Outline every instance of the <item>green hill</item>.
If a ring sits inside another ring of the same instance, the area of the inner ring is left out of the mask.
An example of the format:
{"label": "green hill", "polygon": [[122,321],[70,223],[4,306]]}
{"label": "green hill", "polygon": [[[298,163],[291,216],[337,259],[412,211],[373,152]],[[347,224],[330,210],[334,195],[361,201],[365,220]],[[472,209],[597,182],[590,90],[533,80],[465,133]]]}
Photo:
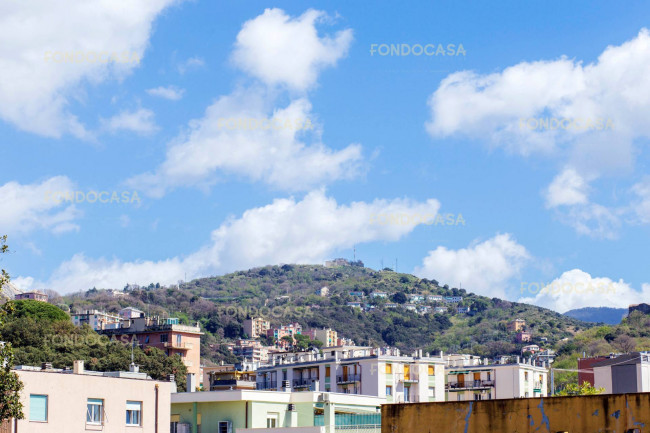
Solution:
{"label": "green hill", "polygon": [[[524,319],[533,335],[532,343],[551,348],[563,339],[570,339],[578,332],[594,326],[544,308],[475,295],[464,290],[440,286],[438,282],[388,270],[377,271],[359,266],[344,266],[331,268],[315,265],[285,265],[262,267],[215,277],[194,280],[177,288],[158,288],[153,284],[146,288],[128,291],[126,296],[116,298],[101,290],[92,290],[84,294],[64,297],[72,311],[94,308],[115,312],[126,306],[133,306],[154,315],[179,317],[183,323],[200,322],[206,333],[203,343],[203,355],[210,360],[233,359],[220,343],[243,337],[243,320],[261,312],[274,326],[298,321],[305,329],[329,327],[337,331],[340,337],[350,338],[358,345],[396,346],[407,353],[419,348],[429,352],[448,351],[473,353],[484,356],[519,354],[524,344],[515,343],[515,333],[506,330],[506,324],[516,318]],[[460,304],[428,303],[432,307],[444,307],[446,312],[437,314],[419,314],[403,308],[405,299],[409,294],[463,296]],[[346,305],[354,300],[375,307],[366,312]],[[377,291],[386,292],[391,299],[373,299],[367,295]],[[456,313],[457,306],[471,307],[471,315]],[[365,297],[361,299],[351,296],[349,292],[363,292]],[[320,290],[326,286],[330,292],[325,296],[320,296]],[[398,308],[386,307],[391,302],[398,303]]]}

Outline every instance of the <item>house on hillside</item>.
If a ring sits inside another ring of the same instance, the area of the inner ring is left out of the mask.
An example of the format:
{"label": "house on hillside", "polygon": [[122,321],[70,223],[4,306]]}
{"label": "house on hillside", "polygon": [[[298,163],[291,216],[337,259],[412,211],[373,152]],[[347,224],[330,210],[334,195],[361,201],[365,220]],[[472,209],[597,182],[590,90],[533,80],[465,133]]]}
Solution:
{"label": "house on hillside", "polygon": [[526,325],[526,324],[525,320],[518,318],[508,323],[506,327],[508,331],[517,332],[524,329]]}

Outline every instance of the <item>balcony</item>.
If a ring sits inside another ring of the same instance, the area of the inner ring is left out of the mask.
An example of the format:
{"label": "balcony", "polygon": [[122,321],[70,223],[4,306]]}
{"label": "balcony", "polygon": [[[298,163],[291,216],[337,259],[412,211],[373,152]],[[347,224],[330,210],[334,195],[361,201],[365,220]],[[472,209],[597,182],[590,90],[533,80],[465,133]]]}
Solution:
{"label": "balcony", "polygon": [[337,384],[344,384],[351,383],[360,382],[360,375],[350,374],[346,375],[337,375],[336,380]]}
{"label": "balcony", "polygon": [[189,350],[193,349],[193,343],[189,343],[183,342],[180,343],[176,342],[165,342],[163,345],[164,347],[169,349],[184,350]]}
{"label": "balcony", "polygon": [[419,382],[418,375],[416,374],[410,373],[412,374],[406,375],[402,378],[401,376],[398,380],[405,383],[417,383]]}
{"label": "balcony", "polygon": [[541,392],[542,388],[542,383],[540,382],[535,382],[534,384],[534,388],[533,388],[535,392]]}
{"label": "balcony", "polygon": [[277,381],[268,381],[264,382],[257,382],[256,387],[257,390],[277,390]]}
{"label": "balcony", "polygon": [[460,382],[451,382],[446,384],[445,387],[448,390],[474,389],[489,388],[496,386],[494,380],[474,380],[476,381]]}
{"label": "balcony", "polygon": [[311,386],[316,380],[319,380],[316,378],[301,378],[299,379],[294,379],[293,382],[293,388],[307,388]]}

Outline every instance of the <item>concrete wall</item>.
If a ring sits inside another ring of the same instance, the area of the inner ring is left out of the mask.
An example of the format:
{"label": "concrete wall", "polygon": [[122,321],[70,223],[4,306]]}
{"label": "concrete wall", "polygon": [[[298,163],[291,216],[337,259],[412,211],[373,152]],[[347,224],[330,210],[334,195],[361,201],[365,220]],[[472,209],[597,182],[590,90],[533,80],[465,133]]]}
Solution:
{"label": "concrete wall", "polygon": [[506,432],[531,433],[565,432],[570,433],[602,432],[623,433],[635,428],[642,432],[650,428],[650,393],[605,395],[570,397],[556,397],[460,402],[389,405],[382,406],[382,433],[422,433],[423,431],[453,433],[502,433]]}

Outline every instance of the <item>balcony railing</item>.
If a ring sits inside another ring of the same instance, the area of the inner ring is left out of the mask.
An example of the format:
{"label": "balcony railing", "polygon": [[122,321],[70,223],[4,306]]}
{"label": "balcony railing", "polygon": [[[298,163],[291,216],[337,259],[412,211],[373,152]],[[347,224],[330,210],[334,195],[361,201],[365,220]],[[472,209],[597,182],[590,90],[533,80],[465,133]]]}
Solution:
{"label": "balcony railing", "polygon": [[277,388],[277,381],[267,381],[265,382],[257,382],[256,387],[257,390],[276,390]]}
{"label": "balcony railing", "polygon": [[534,385],[534,390],[538,390],[541,391],[542,387],[542,383],[540,382],[535,382]]}
{"label": "balcony railing", "polygon": [[415,383],[419,382],[418,377],[418,375],[416,374],[410,373],[412,374],[406,375],[402,378],[398,379],[406,383]]}
{"label": "balcony railing", "polygon": [[193,343],[181,342],[182,343],[174,342],[165,342],[164,345],[165,348],[168,348],[182,350],[188,350],[193,349]]}
{"label": "balcony railing", "polygon": [[350,374],[346,375],[341,375],[337,376],[337,384],[346,383],[360,382],[360,375]]}
{"label": "balcony railing", "polygon": [[303,387],[308,387],[312,385],[317,379],[315,378],[302,378],[298,379],[294,379],[293,382],[293,386],[294,388]]}
{"label": "balcony railing", "polygon": [[445,387],[447,389],[462,389],[483,388],[487,388],[496,386],[494,380],[474,380],[476,381],[458,382],[451,382],[446,384]]}

